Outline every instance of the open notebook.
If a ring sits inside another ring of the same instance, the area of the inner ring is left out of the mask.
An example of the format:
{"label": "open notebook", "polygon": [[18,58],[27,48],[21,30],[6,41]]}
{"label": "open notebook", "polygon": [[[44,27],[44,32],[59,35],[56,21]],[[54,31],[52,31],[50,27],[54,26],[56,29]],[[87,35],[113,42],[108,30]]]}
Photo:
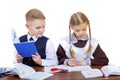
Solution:
{"label": "open notebook", "polygon": [[21,63],[18,63],[14,64],[14,67],[10,69],[12,70],[11,74],[14,74],[19,76],[19,78],[23,79],[27,80],[25,79],[30,80],[43,80],[51,76],[53,76],[53,74],[39,71],[35,72],[37,71],[33,70],[35,69],[27,65]]}
{"label": "open notebook", "polygon": [[108,65],[104,66],[100,69],[95,68],[91,69],[93,68],[87,70],[81,71],[81,72],[85,78],[89,78],[102,77],[107,77],[111,75],[116,75],[120,76],[120,67],[112,65],[110,66],[111,65]]}

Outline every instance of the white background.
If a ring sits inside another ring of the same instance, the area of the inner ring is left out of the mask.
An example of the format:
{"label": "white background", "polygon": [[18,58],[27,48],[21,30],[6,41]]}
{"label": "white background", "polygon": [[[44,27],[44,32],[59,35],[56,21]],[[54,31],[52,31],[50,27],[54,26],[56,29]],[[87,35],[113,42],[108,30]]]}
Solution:
{"label": "white background", "polygon": [[[119,48],[120,42],[120,35],[119,37],[120,31],[119,29],[120,25],[120,17],[119,0],[2,0],[4,1],[0,1],[0,31],[4,28],[8,29],[8,27],[11,27],[15,29],[17,33],[18,36],[20,36],[27,33],[27,30],[25,26],[25,15],[28,10],[32,8],[36,8],[41,10],[44,14],[46,17],[46,30],[44,34],[46,36],[52,39],[53,42],[55,46],[55,48],[57,48],[59,41],[62,37],[68,35],[68,31],[69,21],[70,16],[75,12],[81,11],[82,12],[86,14],[90,21],[90,23],[92,31],[92,36],[98,39],[103,50],[104,50],[110,61],[110,64],[115,64],[120,66],[120,62],[119,64],[120,58],[119,59],[120,51],[120,46]],[[3,35],[5,34],[3,33],[1,33],[4,37],[1,38],[7,37]],[[8,52],[6,55],[6,57],[8,53],[9,54]]]}

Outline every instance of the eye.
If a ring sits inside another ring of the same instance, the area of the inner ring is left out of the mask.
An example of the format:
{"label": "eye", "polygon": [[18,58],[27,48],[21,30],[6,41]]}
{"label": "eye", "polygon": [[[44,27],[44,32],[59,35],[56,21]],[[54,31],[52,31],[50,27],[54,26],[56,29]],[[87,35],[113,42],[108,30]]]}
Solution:
{"label": "eye", "polygon": [[46,26],[40,26],[36,27],[36,29],[46,28],[44,27]]}
{"label": "eye", "polygon": [[76,32],[79,32],[81,30],[76,30]]}
{"label": "eye", "polygon": [[85,31],[86,31],[86,27],[85,29],[82,30]]}
{"label": "eye", "polygon": [[36,28],[36,29],[40,29],[42,27],[39,26],[37,27]]}

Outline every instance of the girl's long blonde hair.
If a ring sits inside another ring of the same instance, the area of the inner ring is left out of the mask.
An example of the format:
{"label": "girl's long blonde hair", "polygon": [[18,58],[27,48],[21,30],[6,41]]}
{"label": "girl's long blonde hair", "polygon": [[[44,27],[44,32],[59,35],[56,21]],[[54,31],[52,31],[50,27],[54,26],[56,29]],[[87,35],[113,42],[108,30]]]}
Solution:
{"label": "girl's long blonde hair", "polygon": [[75,58],[75,53],[73,49],[72,50],[71,41],[71,27],[81,25],[79,24],[87,23],[89,28],[89,38],[90,42],[89,40],[89,46],[87,50],[86,49],[86,53],[90,53],[91,51],[92,46],[91,45],[91,33],[90,24],[88,19],[84,13],[80,12],[77,12],[73,14],[70,19],[69,26],[69,39],[70,49],[70,53],[73,58]]}

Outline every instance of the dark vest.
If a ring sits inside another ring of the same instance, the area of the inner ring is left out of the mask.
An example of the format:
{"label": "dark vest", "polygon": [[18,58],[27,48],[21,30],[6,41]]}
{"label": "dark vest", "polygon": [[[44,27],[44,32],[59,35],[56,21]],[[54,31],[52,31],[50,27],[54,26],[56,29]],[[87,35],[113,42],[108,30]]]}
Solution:
{"label": "dark vest", "polygon": [[[48,39],[47,37],[43,36],[39,38],[38,38],[36,42],[35,41],[35,45],[36,47],[38,52],[42,59],[45,59],[46,57],[45,53],[46,49],[46,43]],[[27,57],[29,58],[23,58],[23,63],[28,65],[31,66],[39,66],[39,65],[35,63],[32,59],[32,57]],[[25,36],[22,36],[19,38],[20,42],[27,42],[28,40],[27,39],[27,35],[23,35]]]}

